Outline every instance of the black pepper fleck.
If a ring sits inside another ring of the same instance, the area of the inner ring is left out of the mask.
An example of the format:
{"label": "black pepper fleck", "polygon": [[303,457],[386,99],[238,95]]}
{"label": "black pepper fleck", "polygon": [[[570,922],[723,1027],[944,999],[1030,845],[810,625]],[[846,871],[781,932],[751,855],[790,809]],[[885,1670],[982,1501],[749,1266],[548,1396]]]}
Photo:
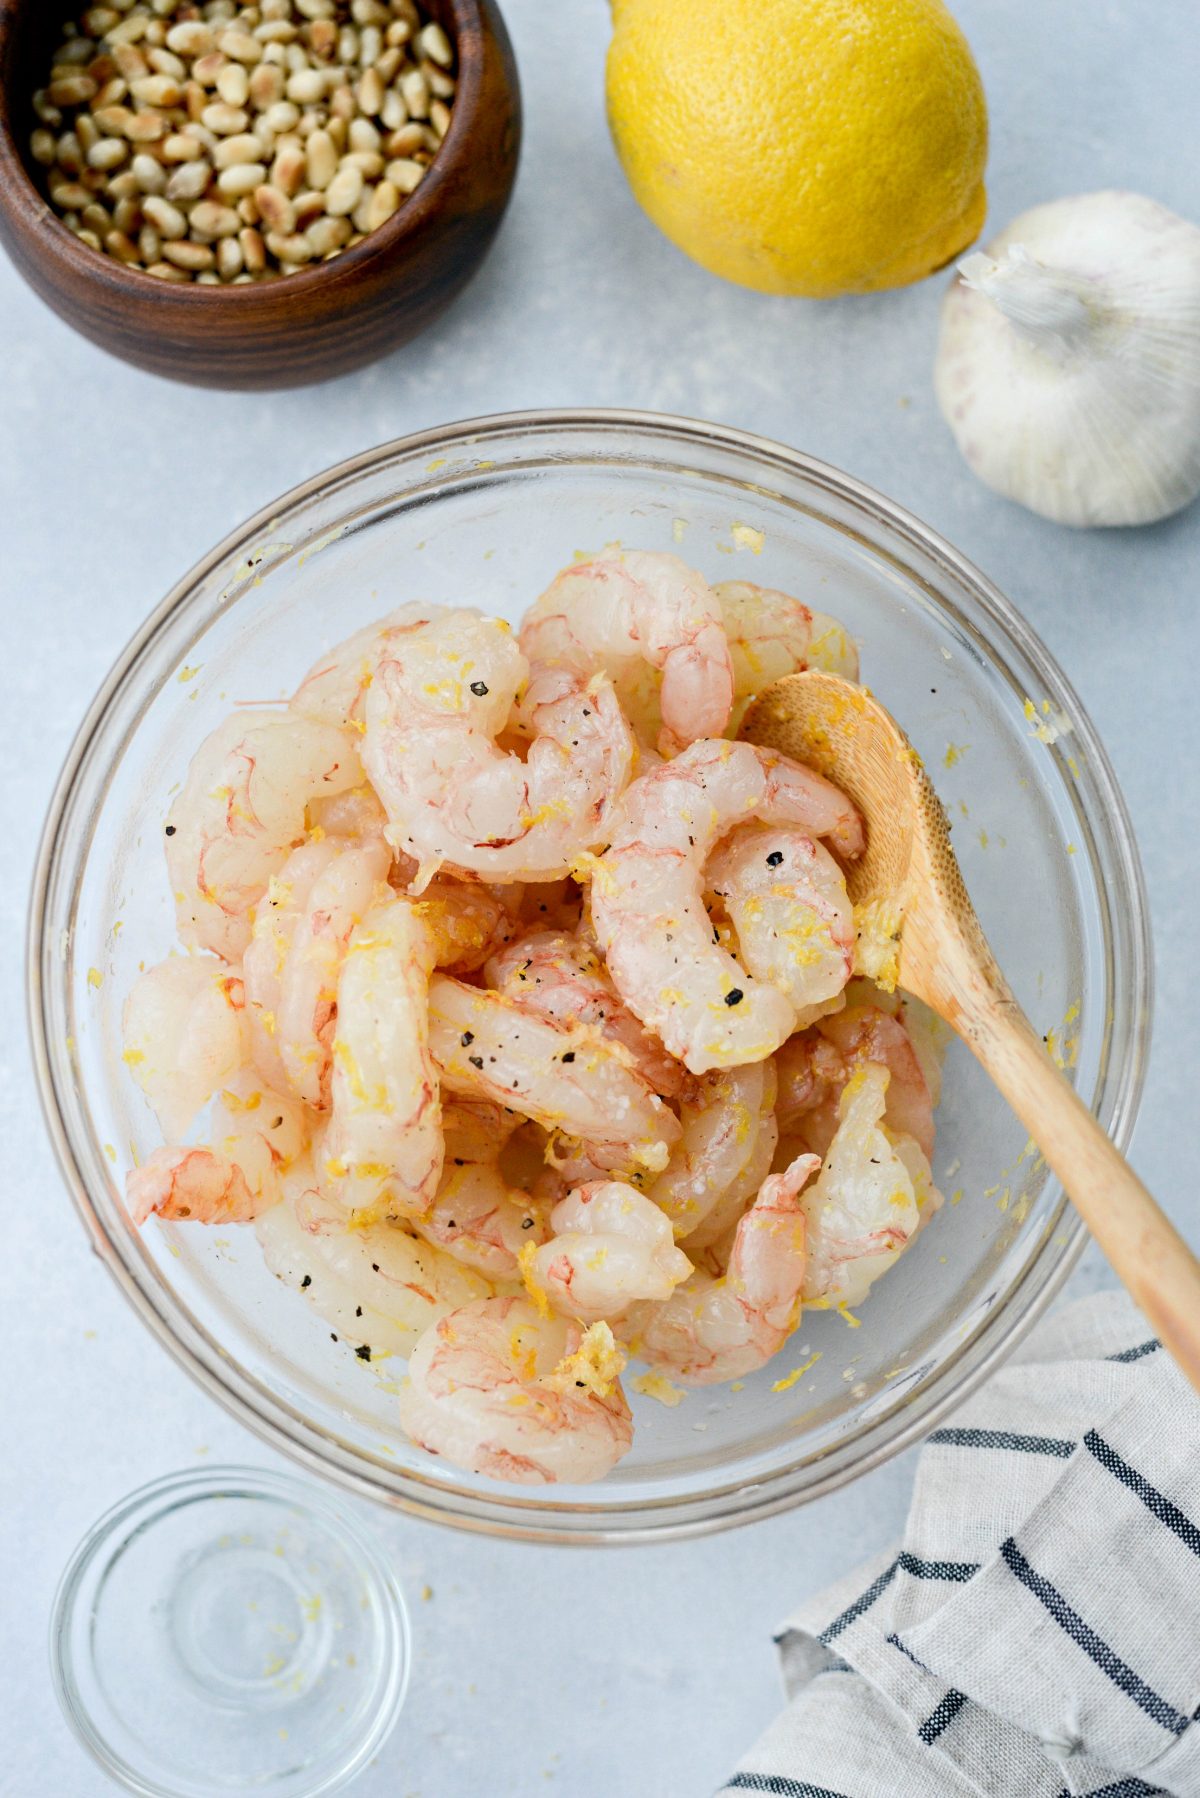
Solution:
{"label": "black pepper fleck", "polygon": [[461,1042],[462,1046],[469,1046],[474,1040],[474,1033],[468,1030],[463,1033],[461,1037]]}
{"label": "black pepper fleck", "polygon": [[742,989],[732,988],[725,996],[725,1002],[727,1006],[732,1007],[740,1003],[744,996]]}
{"label": "black pepper fleck", "polygon": [[330,1332],[330,1339],[335,1343],[337,1343],[339,1339],[336,1333]]}
{"label": "black pepper fleck", "polygon": [[577,1057],[575,1051],[568,1051],[563,1054],[561,1058],[564,1063],[573,1063]]}
{"label": "black pepper fleck", "polygon": [[766,861],[768,866],[773,867],[779,867],[782,863],[784,858],[782,850],[777,850],[768,854]]}
{"label": "black pepper fleck", "polygon": [[362,1316],[362,1306],[357,1306],[355,1314],[358,1318]]}
{"label": "black pepper fleck", "polygon": [[471,1056],[467,1058],[472,1066],[474,1066],[481,1071],[483,1067],[483,1060],[482,1056]]}
{"label": "black pepper fleck", "polygon": [[480,697],[487,696],[489,689],[485,682],[481,681],[471,682],[470,690],[473,694]]}
{"label": "black pepper fleck", "polygon": [[304,1275],[300,1284],[302,1290],[306,1289],[312,1284],[311,1276],[307,1274]]}
{"label": "black pepper fleck", "polygon": [[176,827],[168,824],[165,828],[165,834],[169,837],[176,834]]}
{"label": "black pepper fleck", "polygon": [[355,1350],[356,1356],[363,1361],[370,1362],[372,1355],[372,1351],[369,1345],[359,1345]]}

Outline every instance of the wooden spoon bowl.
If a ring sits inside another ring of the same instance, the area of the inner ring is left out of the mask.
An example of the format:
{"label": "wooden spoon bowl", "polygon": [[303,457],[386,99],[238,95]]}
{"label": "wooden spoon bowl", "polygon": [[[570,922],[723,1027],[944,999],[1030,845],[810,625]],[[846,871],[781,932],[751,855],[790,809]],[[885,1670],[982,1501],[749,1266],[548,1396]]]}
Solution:
{"label": "wooden spoon bowl", "polygon": [[804,761],[837,784],[858,806],[868,829],[865,853],[846,870],[848,892],[857,907],[871,906],[898,931],[897,982],[937,1012],[965,1041],[1025,1125],[1113,1266],[1183,1372],[1200,1391],[1200,1264],[1050,1057],[1016,1001],[984,937],[953,854],[946,816],[918,757],[900,728],[868,690],[821,671],[809,670],[778,681],[761,695],[744,718],[741,736]]}
{"label": "wooden spoon bowl", "polygon": [[495,0],[423,0],[427,9],[456,45],[457,84],[449,130],[424,179],[387,223],[332,261],[274,280],[234,287],[167,283],[81,244],[50,207],[36,179],[29,153],[33,91],[43,85],[63,19],[79,14],[83,0],[0,0],[0,237],[21,274],[60,317],[102,348],[154,373],[199,385],[243,389],[296,386],[343,374],[414,338],[449,304],[481,262],[501,221],[515,178],[520,139],[520,95],[515,59]]}

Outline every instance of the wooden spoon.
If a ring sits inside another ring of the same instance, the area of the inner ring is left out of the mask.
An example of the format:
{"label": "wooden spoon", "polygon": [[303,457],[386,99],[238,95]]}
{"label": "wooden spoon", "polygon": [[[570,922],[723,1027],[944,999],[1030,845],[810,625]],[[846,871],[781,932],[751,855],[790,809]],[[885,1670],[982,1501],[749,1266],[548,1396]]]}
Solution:
{"label": "wooden spoon", "polygon": [[846,870],[848,891],[856,906],[875,904],[879,917],[899,926],[898,983],[937,1012],[965,1041],[1023,1122],[1130,1293],[1190,1382],[1200,1391],[1200,1264],[1047,1053],[1008,987],[982,932],[949,842],[949,822],[918,757],[894,720],[866,690],[831,674],[810,669],[774,682],[751,707],[740,730],[743,738],[789,755],[821,771],[855,801],[867,823],[866,853]]}

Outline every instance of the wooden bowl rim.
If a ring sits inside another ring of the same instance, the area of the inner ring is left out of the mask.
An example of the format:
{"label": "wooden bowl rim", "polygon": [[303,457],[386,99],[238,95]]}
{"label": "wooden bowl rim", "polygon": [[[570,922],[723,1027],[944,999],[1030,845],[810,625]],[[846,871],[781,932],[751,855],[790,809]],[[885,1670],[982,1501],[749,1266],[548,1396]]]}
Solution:
{"label": "wooden bowl rim", "polygon": [[[52,230],[55,251],[88,281],[107,284],[135,305],[168,297],[173,302],[214,309],[223,304],[247,312],[267,298],[277,296],[282,281],[298,301],[327,285],[340,284],[377,262],[390,262],[433,221],[451,175],[468,162],[466,139],[477,119],[483,82],[482,59],[464,62],[459,53],[463,33],[474,25],[483,39],[494,36],[482,0],[443,0],[452,18],[458,80],[449,127],[419,186],[405,199],[390,220],[332,261],[269,281],[231,285],[165,282],[79,242],[38,189],[21,154],[4,97],[0,92],[0,211],[16,214],[34,231]],[[0,0],[0,60],[19,11],[37,0]]]}

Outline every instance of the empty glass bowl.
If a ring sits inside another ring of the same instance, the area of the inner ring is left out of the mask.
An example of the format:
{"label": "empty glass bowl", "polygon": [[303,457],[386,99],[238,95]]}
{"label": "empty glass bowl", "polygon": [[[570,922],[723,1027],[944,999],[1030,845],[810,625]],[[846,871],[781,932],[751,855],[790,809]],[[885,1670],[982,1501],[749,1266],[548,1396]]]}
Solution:
{"label": "empty glass bowl", "polygon": [[227,1467],[170,1475],[130,1495],[97,1522],[76,1549],[60,1581],[50,1620],[51,1667],[56,1693],[72,1730],[112,1777],[141,1798],[322,1798],[351,1782],[391,1734],[404,1699],[411,1660],[406,1606],[386,1559],[347,1503],[306,1483],[253,1469]]}
{"label": "empty glass bowl", "polygon": [[120,1007],[140,964],[167,954],[176,939],[160,834],[169,793],[201,740],[236,703],[284,697],[320,651],[406,599],[477,603],[514,619],[573,553],[608,543],[675,550],[714,580],[741,577],[783,588],[842,619],[861,644],[863,677],[908,729],[947,805],[964,874],[1002,967],[1114,1140],[1128,1142],[1139,1097],[1149,1028],[1150,961],[1141,877],[1125,808],[1093,728],[1057,666],[1006,600],[947,544],[881,496],[813,459],[744,433],[670,418],[609,412],[524,414],[465,423],[390,444],[320,475],[251,520],[183,578],[121,657],[82,725],[50,810],[33,896],[29,978],[35,1052],[50,1129],[77,1209],[95,1247],[147,1324],[215,1397],[310,1468],[423,1516],[510,1535],[584,1542],[680,1535],[745,1521],[833,1489],[920,1436],[1010,1348],[1066,1277],[1085,1234],[1009,1111],[959,1043],[948,1050],[934,1169],[948,1204],[863,1307],[857,1329],[836,1313],[808,1313],[785,1352],[742,1388],[696,1391],[671,1410],[629,1388],[637,1422],[634,1452],[597,1487],[506,1487],[462,1473],[409,1445],[395,1423],[393,1366],[365,1367],[304,1302],[265,1273],[252,1231],[130,1224],[121,1197],[125,1166],[157,1144],[157,1127],[121,1061]]}

